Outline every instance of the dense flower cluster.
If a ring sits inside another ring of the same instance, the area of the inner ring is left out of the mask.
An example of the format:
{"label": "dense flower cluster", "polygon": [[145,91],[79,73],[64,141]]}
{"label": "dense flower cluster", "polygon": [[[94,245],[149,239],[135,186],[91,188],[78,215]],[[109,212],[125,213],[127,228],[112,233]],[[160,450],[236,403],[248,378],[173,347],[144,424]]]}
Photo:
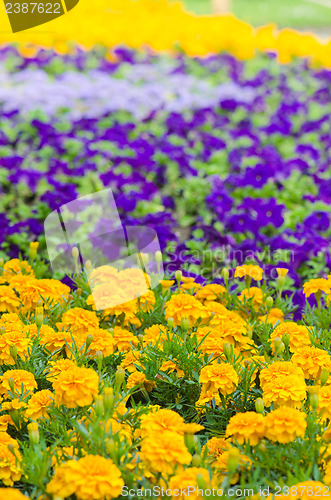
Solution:
{"label": "dense flower cluster", "polygon": [[[96,310],[91,301],[90,283],[85,273],[73,275],[74,285],[71,289],[55,279],[48,279],[47,289],[56,299],[50,300],[48,294],[33,307],[26,303],[26,290],[33,278],[36,289],[43,289],[44,277],[36,278],[45,264],[34,254],[28,261],[9,259],[1,267],[1,289],[13,291],[18,303],[14,305],[4,301],[0,319],[0,339],[4,350],[0,381],[0,480],[8,492],[8,498],[38,498],[90,500],[106,500],[121,497],[125,488],[138,488],[196,486],[204,489],[228,486],[238,488],[242,477],[251,483],[257,496],[260,486],[289,484],[293,488],[305,485],[309,488],[330,485],[330,438],[331,400],[329,338],[329,306],[321,296],[313,309],[307,303],[302,322],[293,321],[293,310],[279,292],[280,281],[266,280],[262,268],[255,264],[245,264],[237,267],[231,280],[227,267],[222,270],[223,284],[196,281],[178,271],[145,295],[152,298],[147,309],[144,300],[137,300],[134,308],[122,306],[121,316],[114,309]],[[110,266],[91,270],[94,278],[113,275]],[[26,281],[13,278],[12,269],[28,272]],[[317,294],[316,280],[306,281],[305,289]],[[136,270],[126,270],[127,282],[136,283]],[[282,322],[275,321],[274,310],[280,311]]]}

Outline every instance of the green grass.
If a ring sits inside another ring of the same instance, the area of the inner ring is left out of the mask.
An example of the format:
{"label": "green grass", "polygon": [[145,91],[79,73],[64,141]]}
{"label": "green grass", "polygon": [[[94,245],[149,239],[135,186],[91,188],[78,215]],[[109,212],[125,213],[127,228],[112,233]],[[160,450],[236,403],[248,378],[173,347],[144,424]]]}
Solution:
{"label": "green grass", "polygon": [[[263,25],[267,23],[273,22],[282,27],[289,27],[297,29],[304,29],[313,28],[318,34],[318,28],[321,28],[321,34],[325,34],[325,30],[331,32],[331,0],[330,0],[330,8],[310,2],[302,0],[232,0],[233,12],[239,18],[256,26]],[[211,0],[183,0],[188,9],[199,14],[211,14]]]}

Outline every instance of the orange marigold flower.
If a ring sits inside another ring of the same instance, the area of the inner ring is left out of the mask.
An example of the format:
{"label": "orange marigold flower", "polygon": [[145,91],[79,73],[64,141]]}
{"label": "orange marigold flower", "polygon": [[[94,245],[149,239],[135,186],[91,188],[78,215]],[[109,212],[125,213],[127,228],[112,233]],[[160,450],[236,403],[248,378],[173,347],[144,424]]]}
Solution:
{"label": "orange marigold flower", "polygon": [[250,287],[249,289],[245,288],[238,297],[240,301],[244,303],[245,302],[250,299],[252,299],[253,306],[261,306],[263,302],[263,293],[261,289],[257,287]]}
{"label": "orange marigold flower", "polygon": [[290,341],[289,348],[292,353],[296,352],[300,348],[311,345],[311,342],[309,336],[309,331],[307,327],[303,325],[299,325],[295,322],[285,321],[284,323],[277,325],[271,334],[270,339],[273,343],[275,338],[278,337],[282,338],[284,333],[288,333],[290,337]]}
{"label": "orange marigold flower", "polygon": [[155,324],[150,327],[144,330],[143,345],[146,346],[146,345],[151,343],[152,345],[157,343],[158,341],[161,349],[162,347],[163,340],[167,340],[167,329],[164,325],[160,324]]}
{"label": "orange marigold flower", "polygon": [[229,441],[228,441],[223,438],[221,438],[213,437],[207,441],[206,446],[208,450],[208,456],[210,460],[213,460],[224,453],[224,452],[229,450],[230,446],[230,445]]}
{"label": "orange marigold flower", "polygon": [[277,378],[284,376],[290,376],[294,375],[303,380],[304,378],[304,374],[301,368],[299,367],[291,361],[274,361],[271,365],[267,367],[262,369],[260,373],[260,380],[262,391],[268,385],[272,385]]}
{"label": "orange marigold flower", "polygon": [[17,310],[20,305],[20,301],[15,292],[10,286],[2,285],[0,285],[0,312],[6,312],[13,313]]}
{"label": "orange marigold flower", "polygon": [[319,400],[318,410],[323,420],[330,419],[331,419],[331,385],[326,385],[320,388],[318,395],[318,402]]}
{"label": "orange marigold flower", "polygon": [[10,351],[12,346],[15,346],[17,350],[17,356],[21,358],[28,356],[28,348],[32,345],[32,341],[25,335],[20,331],[14,331],[7,331],[2,335],[0,335],[0,364],[14,365],[16,362],[12,356]]}
{"label": "orange marigold flower", "polygon": [[229,424],[226,429],[226,437],[232,437],[232,440],[236,440],[240,444],[246,443],[250,443],[252,446],[256,446],[259,442],[265,435],[266,428],[265,419],[263,415],[251,411],[243,413],[239,413],[230,418]]}
{"label": "orange marigold flower", "polygon": [[318,278],[316,279],[312,279],[305,283],[304,282],[303,288],[303,292],[306,297],[308,297],[312,294],[314,294],[318,292],[319,291],[323,292],[327,294],[330,294],[331,287],[331,283],[326,279],[322,278]]}
{"label": "orange marigold flower", "polygon": [[159,411],[153,412],[148,413],[141,416],[141,422],[140,426],[141,430],[140,434],[144,437],[154,433],[157,434],[161,434],[166,430],[172,431],[181,435],[184,435],[183,429],[184,425],[184,420],[179,414],[172,410],[168,409],[160,409]]}
{"label": "orange marigold flower", "polygon": [[68,296],[70,292],[70,288],[59,280],[51,279],[38,279],[30,278],[25,281],[23,286],[17,289],[20,295],[21,300],[25,308],[29,310],[33,310],[37,307],[37,303],[41,298],[45,301],[44,307],[47,308],[47,302],[52,302],[53,305],[64,302],[64,301]]}
{"label": "orange marigold flower", "polygon": [[265,418],[266,430],[266,437],[270,440],[284,444],[292,441],[297,437],[304,437],[307,425],[306,420],[306,414],[294,408],[279,408],[267,414]]}
{"label": "orange marigold flower", "polygon": [[113,339],[114,345],[116,349],[117,350],[121,352],[126,351],[130,351],[133,347],[137,347],[138,343],[138,338],[130,331],[126,329],[124,329],[118,326],[115,326],[114,330]]}
{"label": "orange marigold flower", "polygon": [[237,277],[241,278],[246,276],[250,277],[256,281],[261,281],[263,277],[263,271],[259,266],[253,265],[244,265],[240,266],[237,266],[234,275],[235,279]]}
{"label": "orange marigold flower", "polygon": [[184,437],[176,432],[169,430],[165,430],[161,433],[153,433],[144,438],[141,445],[141,453],[140,455],[143,462],[149,470],[155,473],[172,474],[179,465],[187,465],[191,462],[192,457],[187,448],[184,441]]}
{"label": "orange marigold flower", "polygon": [[220,363],[214,362],[202,368],[200,373],[199,382],[203,384],[203,391],[211,390],[213,392],[219,392],[224,395],[232,394],[238,384],[239,379],[238,375],[232,366],[228,363]]}
{"label": "orange marigold flower", "polygon": [[140,308],[145,312],[149,312],[153,311],[156,300],[153,291],[149,290],[148,292],[140,296],[139,299]]}
{"label": "orange marigold flower", "polygon": [[141,354],[139,350],[130,350],[132,351],[128,351],[120,365],[124,370],[126,370],[131,373],[136,371],[137,369],[135,365],[137,365],[141,366],[140,359]]}
{"label": "orange marigold flower", "polygon": [[98,318],[94,312],[90,311],[77,307],[76,307],[65,312],[62,317],[62,322],[65,328],[70,330],[73,333],[84,336],[86,337],[90,332],[91,329],[96,330],[99,326],[99,322]]}
{"label": "orange marigold flower", "polygon": [[[8,486],[12,486],[15,482],[20,480],[21,476],[21,471],[20,464],[22,460],[21,456],[18,450],[19,446],[17,441],[9,436],[6,432],[0,432],[0,479],[4,485]],[[13,446],[12,451],[8,450],[8,445]]]}
{"label": "orange marigold flower", "polygon": [[209,318],[209,314],[206,308],[195,298],[189,294],[185,293],[181,293],[172,295],[171,299],[166,303],[165,307],[166,315],[166,319],[173,317],[175,325],[180,325],[183,317],[187,317],[191,326],[196,324],[199,319],[203,320]]}
{"label": "orange marigold flower", "polygon": [[12,391],[10,385],[11,381],[14,385],[14,389],[20,393],[22,384],[24,392],[30,391],[32,392],[37,388],[37,384],[33,374],[25,370],[21,370],[7,370],[0,378],[0,393],[8,397],[9,397],[8,391]]}
{"label": "orange marigold flower", "polygon": [[303,378],[295,375],[282,375],[276,378],[275,378],[272,384],[266,384],[263,389],[263,402],[268,408],[273,402],[275,409],[284,406],[295,408],[300,407],[306,396],[306,385]]}
{"label": "orange marigold flower", "polygon": [[32,420],[36,420],[42,417],[48,420],[49,416],[47,412],[49,408],[52,404],[54,397],[53,393],[49,390],[42,390],[35,393],[29,400],[27,409],[24,415]]}
{"label": "orange marigold flower", "polygon": [[145,389],[150,393],[155,385],[155,382],[147,379],[144,373],[139,371],[135,371],[128,377],[126,385],[128,389],[130,389],[137,386],[144,386]]}
{"label": "orange marigold flower", "polygon": [[304,347],[298,351],[292,356],[291,361],[293,363],[300,367],[302,370],[306,379],[315,379],[319,378],[323,368],[331,369],[331,359],[327,351],[314,347],[307,346],[309,347]]}
{"label": "orange marigold flower", "polygon": [[174,285],[175,281],[176,280],[160,280],[160,284],[161,284],[163,290],[166,290],[170,288]]}
{"label": "orange marigold flower", "polygon": [[179,368],[177,364],[170,360],[163,362],[160,368],[160,371],[166,372],[168,371],[171,373],[175,371],[178,377],[183,377],[184,375],[184,371]]}
{"label": "orange marigold flower", "polygon": [[82,367],[75,367],[61,373],[53,383],[53,387],[55,394],[55,402],[59,405],[64,405],[68,408],[75,408],[78,406],[86,406],[91,405],[98,394],[99,377],[93,369]]}
{"label": "orange marigold flower", "polygon": [[0,499],[1,497],[1,496],[7,500],[29,500],[29,498],[22,494],[18,489],[14,488],[0,488]]}
{"label": "orange marigold flower", "polygon": [[101,351],[104,357],[110,356],[114,351],[114,337],[109,331],[104,329],[98,328],[99,329],[89,331],[89,335],[92,335],[93,339],[88,351],[88,356],[95,357],[97,351]]}
{"label": "orange marigold flower", "polygon": [[69,359],[60,359],[56,361],[51,361],[47,367],[44,373],[46,374],[46,379],[52,382],[52,381],[57,380],[56,379],[61,373],[77,366],[75,362]]}
{"label": "orange marigold flower", "polygon": [[222,296],[226,293],[227,293],[226,288],[221,285],[217,284],[209,284],[198,290],[195,296],[198,300],[203,301],[215,301],[220,300]]}
{"label": "orange marigold flower", "polygon": [[[55,331],[50,327],[43,330],[43,333],[39,341],[40,345],[44,346],[49,352],[53,353],[60,350],[65,347],[67,353],[68,349],[68,345],[71,346],[73,341],[72,338],[72,334],[68,331]],[[82,339],[81,344],[85,343]]]}
{"label": "orange marigold flower", "polygon": [[63,463],[56,467],[54,476],[47,486],[47,492],[55,497],[66,498],[74,495],[79,500],[100,500],[117,498],[121,493],[124,483],[120,471],[111,459],[107,459],[98,455],[86,455],[78,460],[74,459]]}
{"label": "orange marigold flower", "polygon": [[286,277],[286,274],[287,276],[289,270],[285,268],[276,268],[276,270],[279,278],[280,277]]}
{"label": "orange marigold flower", "polygon": [[31,267],[27,261],[21,261],[18,259],[11,259],[4,264],[3,269],[3,276],[9,284],[11,281],[16,275],[21,274],[25,276],[34,276],[34,272]]}
{"label": "orange marigold flower", "polygon": [[263,323],[269,323],[273,325],[274,325],[279,322],[279,323],[283,323],[284,321],[284,314],[281,309],[277,308],[271,308],[268,314],[261,316],[259,316],[258,320]]}

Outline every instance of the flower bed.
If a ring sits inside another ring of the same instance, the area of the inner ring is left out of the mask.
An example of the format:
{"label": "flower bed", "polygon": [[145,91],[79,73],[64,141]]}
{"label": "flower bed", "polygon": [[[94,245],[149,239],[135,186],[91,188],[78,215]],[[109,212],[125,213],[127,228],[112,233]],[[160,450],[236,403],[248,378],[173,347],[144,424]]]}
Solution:
{"label": "flower bed", "polygon": [[223,269],[224,284],[200,284],[178,272],[138,299],[96,312],[89,284],[95,280],[116,294],[119,281],[131,290],[137,286],[137,270],[117,271],[109,265],[94,269],[86,265],[86,272],[72,276],[77,288],[73,290],[57,280],[37,278],[44,269],[33,244],[29,261],[9,260],[1,267],[0,288],[0,393],[0,479],[3,483],[2,496],[10,500],[74,498],[78,500],[93,500],[144,496],[181,497],[225,496],[262,498],[275,493],[282,498],[316,498],[321,495],[328,497],[331,480],[330,441],[330,367],[329,342],[331,277],[305,282],[305,296],[315,295],[319,307],[305,307],[305,323],[291,321],[288,302],[281,295],[287,270],[279,268],[276,282],[266,282],[262,268],[246,265],[237,267],[234,278],[230,280],[227,268]]}

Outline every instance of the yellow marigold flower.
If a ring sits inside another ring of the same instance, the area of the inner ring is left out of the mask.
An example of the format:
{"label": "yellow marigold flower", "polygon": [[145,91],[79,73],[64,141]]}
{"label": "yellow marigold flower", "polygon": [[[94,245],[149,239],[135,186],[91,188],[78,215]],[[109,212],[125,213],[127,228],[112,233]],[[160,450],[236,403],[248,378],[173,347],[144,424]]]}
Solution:
{"label": "yellow marigold flower", "polygon": [[276,268],[276,270],[279,278],[280,277],[286,277],[286,274],[287,276],[289,270],[285,268]]}
{"label": "yellow marigold flower", "polygon": [[[71,346],[73,341],[72,340],[72,334],[68,331],[56,331],[50,327],[46,329],[41,328],[41,332],[43,332],[41,337],[39,341],[40,345],[44,346],[49,352],[53,353],[62,349],[64,347],[67,353],[68,350],[68,345]],[[80,344],[84,343],[84,340],[81,340]]]}
{"label": "yellow marigold flower", "polygon": [[21,393],[21,387],[23,383],[24,392],[30,391],[32,392],[38,387],[33,374],[27,371],[23,370],[7,370],[0,378],[0,393],[9,397],[8,391],[12,391],[10,384],[10,380],[12,378],[15,390]]}
{"label": "yellow marigold flower", "polygon": [[16,346],[17,352],[17,357],[23,358],[28,356],[28,348],[32,345],[32,341],[22,332],[12,330],[14,331],[7,331],[2,335],[0,335],[0,364],[14,365],[16,362],[12,356],[10,351],[12,346]]}
{"label": "yellow marigold flower", "polygon": [[208,456],[210,460],[214,460],[215,459],[226,451],[228,451],[230,447],[230,442],[222,438],[213,437],[207,441],[206,446],[208,450]]}
{"label": "yellow marigold flower", "polygon": [[[35,322],[31,324],[25,325],[24,324],[22,330],[25,335],[32,339],[38,336],[38,328]],[[55,334],[55,332],[53,328],[46,324],[42,324],[39,331],[40,339],[42,338],[44,334],[48,335],[52,336],[51,335]]]}
{"label": "yellow marigold flower", "polygon": [[10,488],[0,488],[0,499],[1,497],[1,496],[7,500],[29,500],[29,498],[22,494],[18,489]]}
{"label": "yellow marigold flower", "polygon": [[319,378],[323,368],[331,369],[331,359],[327,351],[314,347],[307,346],[309,347],[304,347],[298,351],[292,356],[291,361],[293,363],[300,367],[302,370],[306,379],[315,379]]}
{"label": "yellow marigold flower", "polygon": [[205,391],[203,386],[199,399],[196,403],[196,407],[200,413],[205,413],[206,409],[206,407],[210,407],[211,409],[213,400],[215,401],[215,405],[219,408],[222,404],[222,402],[220,396],[218,392],[213,392],[209,389],[210,390]]}
{"label": "yellow marigold flower", "polygon": [[[177,493],[172,496],[173,499],[180,498],[185,498],[186,494],[182,495],[181,496],[180,492],[190,487],[192,489],[194,487],[193,494],[190,489],[189,500],[196,499],[202,499],[201,495],[197,495],[197,488],[201,488],[197,479],[198,476],[202,477],[204,481],[206,490],[211,484],[208,470],[204,468],[200,467],[191,467],[178,473],[170,478],[169,483],[169,488],[173,493]],[[178,490],[178,493],[175,491]]]}
{"label": "yellow marigold flower", "polygon": [[232,366],[228,363],[220,363],[214,362],[202,368],[200,373],[199,382],[203,384],[204,388],[202,389],[205,391],[210,390],[213,392],[219,392],[224,395],[227,395],[233,393],[239,381],[238,375]]}
{"label": "yellow marigold flower", "polygon": [[137,371],[132,373],[131,374],[127,379],[127,383],[126,385],[128,389],[130,389],[137,386],[144,386],[145,389],[150,393],[155,385],[155,382],[153,381],[148,380],[143,372]]}
{"label": "yellow marigold flower", "polygon": [[266,437],[270,440],[284,444],[292,441],[297,437],[304,437],[306,428],[307,426],[305,413],[294,408],[279,408],[267,414],[265,418],[266,430]]}
{"label": "yellow marigold flower", "polygon": [[177,433],[181,435],[185,435],[183,429],[185,424],[183,418],[179,414],[172,410],[168,409],[160,409],[159,411],[153,412],[148,413],[141,416],[141,425],[140,423],[141,433],[140,431],[141,436],[147,436],[153,433],[162,433],[166,430],[172,431]]}
{"label": "yellow marigold flower", "polygon": [[175,371],[176,371],[176,373],[179,378],[184,376],[184,371],[179,368],[177,364],[170,360],[163,362],[159,370],[164,372],[168,371],[171,373]]}
{"label": "yellow marigold flower", "polygon": [[106,283],[104,282],[110,283],[112,282],[115,286],[119,284],[118,275],[118,269],[108,265],[104,265],[96,268],[92,270],[89,276],[89,282],[94,286],[101,283]]}
{"label": "yellow marigold flower", "polygon": [[16,313],[5,313],[1,316],[0,321],[0,326],[4,326],[7,332],[8,330],[9,332],[11,326],[15,327],[15,331],[16,329],[20,331],[23,326],[23,324],[18,314]]}
{"label": "yellow marigold flower", "polygon": [[276,378],[275,378],[272,384],[266,384],[263,389],[263,402],[268,408],[273,402],[275,409],[284,406],[295,408],[300,407],[306,396],[306,385],[303,378],[295,375],[282,375]]}
{"label": "yellow marigold flower", "polygon": [[165,430],[161,433],[153,433],[144,438],[141,445],[141,458],[143,462],[149,470],[155,473],[169,474],[173,474],[175,468],[181,465],[188,465],[192,459],[192,455],[189,453],[184,441],[184,437],[176,432],[169,430]]}
{"label": "yellow marigold flower", "polygon": [[17,310],[20,305],[20,301],[15,292],[10,286],[2,285],[0,285],[0,312],[6,312],[13,313]]}
{"label": "yellow marigold flower", "polygon": [[160,280],[160,284],[161,284],[163,290],[166,290],[170,288],[174,285],[175,281],[176,280]]}
{"label": "yellow marigold flower", "polygon": [[195,296],[198,300],[203,301],[216,301],[220,299],[226,292],[227,294],[226,288],[221,285],[217,284],[209,284],[198,290]]}
{"label": "yellow marigold flower", "polygon": [[149,312],[153,311],[156,300],[153,291],[149,290],[148,292],[140,296],[139,299],[140,308],[145,312]]}
{"label": "yellow marigold flower", "polygon": [[4,264],[3,269],[3,276],[9,284],[11,281],[16,275],[21,274],[25,276],[34,276],[34,272],[31,267],[27,261],[21,261],[18,259],[11,259]]}
{"label": "yellow marigold flower", "polygon": [[252,299],[253,306],[261,306],[263,302],[263,293],[261,289],[257,287],[250,287],[249,289],[245,288],[238,297],[240,301],[244,303],[245,302],[250,299]]}
{"label": "yellow marigold flower", "polygon": [[34,394],[29,400],[27,409],[24,415],[32,420],[36,420],[42,417],[48,420],[49,416],[47,412],[48,412],[49,408],[52,404],[54,397],[53,393],[49,390],[41,390]]}
{"label": "yellow marigold flower", "polygon": [[305,283],[304,282],[303,288],[303,292],[305,295],[307,297],[318,292],[319,291],[323,292],[327,294],[330,294],[331,287],[331,283],[326,279],[322,278],[317,278],[319,279],[312,279]]}
{"label": "yellow marigold flower", "polygon": [[20,288],[14,287],[19,292],[22,303],[27,310],[35,310],[41,297],[45,302],[44,307],[46,308],[47,301],[52,301],[52,304],[62,303],[68,296],[70,292],[70,288],[59,280],[51,279],[40,279],[30,278],[25,280]]}
{"label": "yellow marigold flower", "polygon": [[277,378],[284,376],[290,376],[294,375],[303,380],[304,376],[302,369],[295,364],[290,361],[275,361],[271,365],[267,367],[262,369],[260,373],[260,380],[262,391],[268,385],[272,385]]}
{"label": "yellow marigold flower", "polygon": [[270,339],[273,343],[275,338],[278,337],[282,338],[284,333],[288,333],[290,337],[290,341],[289,348],[292,353],[296,352],[300,348],[311,345],[311,342],[309,336],[309,331],[307,327],[303,325],[299,325],[295,322],[285,321],[284,323],[277,325],[271,334]]}
{"label": "yellow marigold flower", "polygon": [[68,370],[77,366],[75,362],[69,359],[60,359],[56,361],[51,361],[47,367],[44,373],[46,374],[46,379],[52,382],[53,381],[63,372]]}
{"label": "yellow marigold flower", "polygon": [[[212,462],[212,467],[215,474],[219,482],[222,482],[228,473],[228,465],[231,455],[235,452],[236,455],[238,455],[238,464],[237,468],[242,472],[243,472],[248,468],[252,461],[245,455],[237,452],[240,451],[236,448],[231,447],[231,448],[220,455]],[[239,479],[238,473],[236,473],[232,476],[231,484],[237,483]]]}
{"label": "yellow marigold flower", "polygon": [[261,316],[259,316],[258,320],[263,323],[269,323],[273,325],[275,325],[277,322],[282,323],[284,322],[284,313],[278,308],[271,308],[268,314]]}
{"label": "yellow marigold flower", "polygon": [[[21,456],[18,450],[19,446],[17,441],[9,436],[6,432],[0,432],[0,479],[4,485],[8,486],[12,486],[15,482],[20,480],[21,476],[21,471],[20,464],[22,460]],[[13,448],[13,452],[8,449],[8,445],[11,445]]]}
{"label": "yellow marigold flower", "polygon": [[0,417],[0,432],[6,432],[9,424],[12,425],[13,423],[11,418],[10,415],[3,415],[1,416]]}
{"label": "yellow marigold flower", "polygon": [[235,279],[237,277],[241,278],[246,276],[250,277],[256,281],[261,281],[263,277],[263,271],[259,266],[253,265],[244,265],[240,266],[237,266],[234,275]]}
{"label": "yellow marigold flower", "polygon": [[180,325],[183,317],[187,317],[189,321],[190,326],[195,325],[199,319],[202,320],[209,318],[209,314],[205,307],[195,298],[189,294],[185,293],[180,293],[178,294],[172,295],[171,299],[166,303],[165,307],[166,315],[166,319],[173,317],[175,325]]}
{"label": "yellow marigold flower", "polygon": [[113,339],[114,345],[116,349],[117,350],[121,352],[126,351],[130,351],[133,347],[137,347],[138,343],[138,338],[130,331],[126,329],[124,329],[118,326],[115,326],[114,331]]}
{"label": "yellow marigold flower", "polygon": [[86,336],[90,333],[90,330],[95,330],[99,328],[99,322],[98,318],[94,312],[90,311],[77,307],[76,307],[65,312],[62,317],[62,322],[65,328],[76,334]]}
{"label": "yellow marigold flower", "polygon": [[[98,329],[89,331],[89,335],[93,335],[93,340],[89,348],[88,355],[92,357],[95,357],[97,351],[101,351],[104,357],[110,356],[114,351],[114,337],[109,331],[104,329],[98,328]],[[86,343],[86,338],[85,341]]]}
{"label": "yellow marigold flower", "polygon": [[194,281],[194,278],[190,278],[193,280],[189,282],[182,283],[180,287],[180,290],[189,292],[194,293],[198,292],[202,287],[202,286]]}
{"label": "yellow marigold flower", "polygon": [[232,437],[232,440],[236,440],[240,444],[249,442],[252,446],[256,446],[261,439],[265,436],[266,425],[264,416],[252,411],[244,413],[239,413],[230,418],[229,424],[226,429],[226,437]]}
{"label": "yellow marigold flower", "polygon": [[15,411],[15,410],[19,411],[26,408],[27,406],[26,402],[20,401],[16,398],[8,402],[4,402],[1,407],[2,411],[9,411],[7,412]]}
{"label": "yellow marigold flower", "polygon": [[141,366],[140,358],[141,354],[139,350],[132,350],[128,352],[127,353],[124,358],[120,365],[124,370],[126,370],[131,373],[137,371],[137,369],[135,365],[137,365]]}
{"label": "yellow marigold flower", "polygon": [[97,374],[92,368],[75,367],[61,373],[53,383],[53,387],[55,394],[55,402],[59,405],[64,405],[69,408],[75,408],[78,406],[86,406],[91,405],[98,394],[99,379]]}
{"label": "yellow marigold flower", "polygon": [[150,327],[144,330],[143,345],[145,346],[150,343],[155,344],[159,342],[160,349],[162,346],[162,340],[167,340],[167,329],[164,325],[160,324],[155,324]]}
{"label": "yellow marigold flower", "polygon": [[111,459],[107,459],[98,455],[87,455],[77,460],[70,460],[56,467],[54,476],[47,486],[47,492],[55,497],[66,498],[75,494],[77,500],[100,500],[117,498],[121,493],[122,488],[125,484],[122,478],[120,471]]}
{"label": "yellow marigold flower", "polygon": [[322,420],[331,419],[331,385],[326,385],[322,387],[321,387],[318,393],[318,401],[319,399],[318,412],[320,413]]}

